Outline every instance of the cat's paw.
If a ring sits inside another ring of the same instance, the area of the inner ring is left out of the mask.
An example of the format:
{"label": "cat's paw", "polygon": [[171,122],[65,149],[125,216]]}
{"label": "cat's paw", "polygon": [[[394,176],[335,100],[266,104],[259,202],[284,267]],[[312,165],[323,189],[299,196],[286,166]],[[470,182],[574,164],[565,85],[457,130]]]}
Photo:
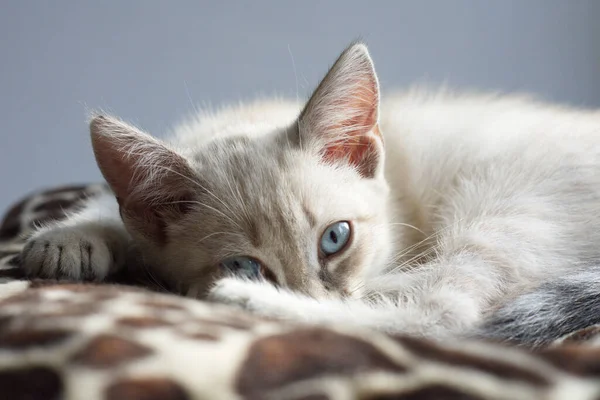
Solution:
{"label": "cat's paw", "polygon": [[101,230],[93,226],[74,226],[72,227],[56,227],[38,232],[31,237],[24,248],[21,255],[21,265],[25,273],[31,277],[35,277],[81,281],[102,281],[108,274],[115,262],[115,258]]}
{"label": "cat's paw", "polygon": [[278,317],[285,312],[285,296],[287,292],[281,291],[271,283],[264,281],[254,281],[230,277],[218,280],[209,292],[208,299],[214,302],[225,304],[260,315],[268,317]]}
{"label": "cat's paw", "polygon": [[209,292],[208,296],[209,300],[238,308],[263,317],[299,322],[309,322],[315,310],[318,311],[319,305],[315,300],[292,292],[284,288],[280,288],[266,281],[255,281],[229,277],[218,280]]}
{"label": "cat's paw", "polygon": [[259,285],[264,286],[270,285],[266,283],[262,283],[229,277],[217,281],[209,292],[208,299],[212,301],[237,307],[243,309],[251,309],[253,305],[258,299],[260,289]]}

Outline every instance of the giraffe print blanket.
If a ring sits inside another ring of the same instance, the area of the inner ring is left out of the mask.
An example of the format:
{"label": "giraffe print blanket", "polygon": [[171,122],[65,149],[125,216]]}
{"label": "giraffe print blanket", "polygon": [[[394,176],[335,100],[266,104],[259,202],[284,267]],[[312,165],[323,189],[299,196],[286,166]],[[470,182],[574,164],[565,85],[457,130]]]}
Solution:
{"label": "giraffe print blanket", "polygon": [[36,223],[60,218],[81,199],[106,189],[100,184],[56,189],[31,195],[9,210],[0,227],[0,399],[52,400],[67,399],[106,400],[279,399],[296,400],[477,399],[600,399],[600,326],[591,326],[566,336],[547,348],[534,351],[478,342],[464,342],[437,344],[416,338],[386,335],[355,329],[303,326],[257,318],[226,307],[158,292],[151,285],[123,276],[110,283],[98,285],[35,280],[29,282],[19,273],[19,255],[24,237]]}

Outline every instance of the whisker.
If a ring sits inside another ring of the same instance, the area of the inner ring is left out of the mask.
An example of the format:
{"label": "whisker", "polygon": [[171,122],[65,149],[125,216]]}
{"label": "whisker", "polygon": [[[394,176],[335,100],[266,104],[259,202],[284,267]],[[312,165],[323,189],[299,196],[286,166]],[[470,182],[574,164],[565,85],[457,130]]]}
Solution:
{"label": "whisker", "polygon": [[203,237],[199,240],[195,242],[195,244],[199,244],[205,240],[213,236],[218,235],[224,235],[235,236],[244,238],[244,236],[240,234],[233,232],[228,232],[220,231],[218,232],[213,232]]}
{"label": "whisker", "polygon": [[143,264],[143,268],[145,273],[152,283],[158,287],[158,288],[166,293],[168,293],[175,294],[169,289],[158,279],[156,277],[151,271],[149,267],[147,265]]}
{"label": "whisker", "polygon": [[[387,264],[391,266],[400,260],[414,250],[423,245],[428,245],[428,241],[436,240],[444,233],[453,228],[465,218],[461,218],[448,225],[432,233],[420,241],[409,246],[394,256]],[[399,273],[406,273],[405,267],[417,259],[427,257],[436,252],[440,249],[441,245],[439,243],[427,248],[388,270],[389,267],[385,267],[383,277]],[[367,285],[367,281],[360,284],[349,293],[352,294],[359,290],[364,289]],[[402,223],[389,223],[392,224],[404,224]],[[419,230],[420,232],[425,233]]]}
{"label": "whisker", "polygon": [[454,222],[434,232],[422,240],[402,250],[402,252],[398,254],[395,258],[396,261],[404,256],[416,248],[422,245],[426,242],[430,240],[436,239],[442,234],[453,228],[465,218],[460,218]]}
{"label": "whisker", "polygon": [[395,267],[391,270],[385,273],[384,276],[393,274],[399,270],[401,270],[407,265],[420,258],[423,258],[438,250],[440,246],[438,244],[427,249],[420,253],[419,253],[407,260]]}
{"label": "whisker", "polygon": [[196,180],[195,180],[168,167],[163,166],[159,166],[160,168],[168,171],[174,173],[179,176],[182,177],[197,186],[211,196],[222,205],[231,213],[234,214],[230,207],[221,199],[217,196],[211,191]]}
{"label": "whisker", "polygon": [[394,222],[396,223],[384,223],[375,225],[375,227],[388,226],[396,225],[403,226],[413,229],[424,235],[426,235],[424,231],[413,225],[406,223],[398,222]]}
{"label": "whisker", "polygon": [[180,201],[175,201],[164,203],[160,203],[161,205],[180,204],[187,204],[187,203],[191,204],[195,204],[209,209],[217,213],[228,220],[229,221],[235,226],[241,230],[241,226],[234,220],[229,216],[221,211],[205,203],[199,202],[201,201],[191,200],[182,200]]}

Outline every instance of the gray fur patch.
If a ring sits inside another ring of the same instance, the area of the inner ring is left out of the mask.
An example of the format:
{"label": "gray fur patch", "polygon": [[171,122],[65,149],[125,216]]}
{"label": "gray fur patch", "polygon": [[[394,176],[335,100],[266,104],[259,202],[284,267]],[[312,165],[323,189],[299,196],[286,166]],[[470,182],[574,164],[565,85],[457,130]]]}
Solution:
{"label": "gray fur patch", "polygon": [[587,270],[582,271],[547,282],[531,292],[522,295],[504,305],[488,318],[476,333],[476,336],[498,341],[536,347],[544,345],[569,333],[600,323],[600,267],[596,266]]}

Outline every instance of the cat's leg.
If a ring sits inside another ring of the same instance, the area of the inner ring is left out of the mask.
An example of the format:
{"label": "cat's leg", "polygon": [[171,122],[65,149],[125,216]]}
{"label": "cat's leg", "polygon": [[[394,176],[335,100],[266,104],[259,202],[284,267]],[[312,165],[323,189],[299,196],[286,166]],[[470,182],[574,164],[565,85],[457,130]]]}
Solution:
{"label": "cat's leg", "polygon": [[104,193],[98,196],[88,199],[80,210],[63,220],[40,228],[30,237],[21,255],[22,267],[29,276],[58,279],[79,280],[92,280],[101,281],[110,273],[115,272],[124,265],[130,238],[120,218],[118,205],[112,193]]}
{"label": "cat's leg", "polygon": [[451,251],[449,246],[439,245],[440,249],[449,248],[447,252],[442,251],[438,259],[404,272],[392,272],[366,282],[365,295],[360,298],[338,299],[315,299],[274,286],[266,282],[256,282],[233,278],[224,278],[216,283],[209,295],[212,300],[233,305],[259,315],[305,323],[345,324],[371,328],[390,333],[416,335],[439,339],[463,336],[477,327],[492,304],[503,298],[514,271],[484,251],[478,251],[477,247],[459,246],[457,251]]}
{"label": "cat's leg", "polygon": [[[218,301],[233,304],[261,315],[311,323],[335,323],[352,324],[395,333],[405,333],[438,338],[461,336],[474,331],[492,310],[505,302],[507,298],[521,288],[531,286],[550,277],[558,277],[570,260],[557,252],[552,252],[561,234],[560,229],[536,219],[533,220],[534,226],[546,235],[541,237],[530,234],[532,219],[516,218],[512,214],[506,218],[497,217],[491,225],[486,219],[468,221],[438,235],[435,246],[436,258],[427,263],[413,266],[408,270],[391,272],[365,282],[365,296],[359,299],[337,300],[318,300],[273,287],[266,283],[247,282],[230,278],[219,281],[210,294],[211,298]],[[523,246],[520,241],[522,237],[537,237]]]}
{"label": "cat's leg", "polygon": [[267,282],[250,281],[237,278],[225,278],[217,282],[210,293],[209,298],[215,301],[232,305],[262,316],[302,323],[317,324],[339,324],[365,327],[395,334],[409,334],[439,339],[455,337],[471,329],[480,322],[482,308],[481,299],[471,293],[462,285],[455,285],[450,281],[444,279],[444,265],[432,265],[419,272],[409,274],[395,274],[385,277],[385,286],[395,287],[394,291],[382,290],[374,299],[315,299],[283,288],[279,288]]}

